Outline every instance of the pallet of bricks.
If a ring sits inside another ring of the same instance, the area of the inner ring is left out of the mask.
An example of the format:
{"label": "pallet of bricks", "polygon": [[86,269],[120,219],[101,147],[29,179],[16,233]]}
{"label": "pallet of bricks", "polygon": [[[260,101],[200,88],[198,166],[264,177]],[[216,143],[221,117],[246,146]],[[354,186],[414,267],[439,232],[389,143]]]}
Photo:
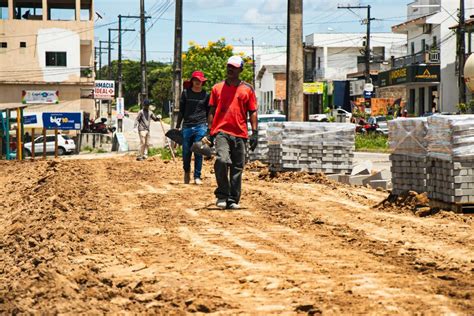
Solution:
{"label": "pallet of bricks", "polygon": [[427,144],[426,137],[428,129],[428,123],[426,118],[400,118],[395,120],[389,121],[389,141],[392,181],[393,188],[392,193],[398,195],[404,192],[409,191],[423,192],[426,191],[427,181]]}
{"label": "pallet of bricks", "polygon": [[268,146],[268,159],[270,170],[279,172],[286,171],[304,171],[314,173],[326,173],[349,174],[352,168],[355,146],[355,126],[352,124],[296,122],[273,122],[268,124],[267,132]]}
{"label": "pallet of bricks", "polygon": [[268,151],[267,130],[268,124],[266,123],[260,123],[258,126],[258,145],[256,149],[252,152],[252,151],[247,150],[247,161],[256,161],[256,160],[260,161],[264,163],[268,163]]}
{"label": "pallet of bricks", "polygon": [[474,205],[474,115],[469,115],[447,116],[439,115],[428,118],[429,129],[427,137],[428,143],[428,171],[429,175],[428,184],[428,191],[430,199],[451,204],[469,204]]}

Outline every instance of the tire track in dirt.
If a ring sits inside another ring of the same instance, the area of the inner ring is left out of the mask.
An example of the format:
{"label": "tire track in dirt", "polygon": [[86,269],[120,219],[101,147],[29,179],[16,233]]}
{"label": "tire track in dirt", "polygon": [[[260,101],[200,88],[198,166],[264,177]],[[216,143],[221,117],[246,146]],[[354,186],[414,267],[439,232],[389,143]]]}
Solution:
{"label": "tire track in dirt", "polygon": [[[286,193],[284,201],[293,200],[295,209],[304,210],[318,219],[324,218],[320,224],[326,225],[333,234],[342,238],[352,246],[358,248],[381,261],[400,266],[403,270],[397,273],[401,276],[410,275],[419,280],[426,279],[422,283],[426,284],[428,289],[432,288],[432,292],[446,296],[437,295],[441,303],[445,301],[453,301],[466,311],[472,309],[472,304],[469,299],[474,294],[473,278],[464,279],[466,275],[472,275],[473,264],[466,264],[466,260],[453,266],[453,258],[447,257],[429,256],[425,248],[430,249],[429,245],[419,250],[408,247],[408,251],[403,250],[398,239],[382,238],[372,236],[372,225],[365,226],[365,222],[360,224],[363,219],[370,222],[373,211],[357,219],[359,212],[346,207],[348,201],[343,201],[339,204],[341,197],[337,201],[332,201],[328,204],[324,197],[317,205],[301,202],[301,192],[296,189],[294,193],[291,188],[284,188],[280,187],[273,190],[266,187],[253,188],[266,200],[271,196],[276,206],[281,202],[274,198],[281,191]],[[422,292],[417,296],[421,299],[429,294]],[[410,242],[409,237],[403,236],[402,240]],[[315,207],[323,205],[330,206],[327,208]],[[403,272],[404,266],[408,270]],[[298,224],[302,221],[295,220]],[[398,224],[403,226],[403,221]],[[451,245],[445,245],[448,249]],[[411,285],[409,281],[406,283]]]}

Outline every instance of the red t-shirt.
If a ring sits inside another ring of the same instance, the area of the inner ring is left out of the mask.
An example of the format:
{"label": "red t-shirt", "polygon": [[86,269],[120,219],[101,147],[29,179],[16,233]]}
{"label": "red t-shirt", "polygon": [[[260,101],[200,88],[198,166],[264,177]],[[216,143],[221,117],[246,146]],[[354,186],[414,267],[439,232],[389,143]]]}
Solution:
{"label": "red t-shirt", "polygon": [[212,89],[209,104],[210,107],[216,107],[214,118],[212,124],[211,135],[215,135],[219,132],[223,132],[236,137],[244,138],[248,138],[247,119],[247,112],[257,110],[257,106],[256,97],[252,86],[242,81],[238,86],[229,85],[224,81],[215,85]]}

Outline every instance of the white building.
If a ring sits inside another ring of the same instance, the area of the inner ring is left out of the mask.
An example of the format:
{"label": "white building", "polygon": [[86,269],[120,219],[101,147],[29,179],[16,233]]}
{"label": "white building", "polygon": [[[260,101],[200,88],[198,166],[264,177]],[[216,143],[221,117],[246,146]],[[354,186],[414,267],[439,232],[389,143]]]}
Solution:
{"label": "white building", "polygon": [[[363,50],[365,46],[366,33],[314,33],[307,36],[305,42],[306,48],[305,69],[307,81],[346,80],[349,74],[356,73],[364,70],[359,66],[363,64]],[[405,52],[405,36],[391,33],[373,33],[371,36],[371,47],[372,53],[371,70],[378,72],[381,62],[386,60],[393,56],[397,57],[402,56]]]}
{"label": "white building", "polygon": [[[458,24],[457,18],[459,6],[459,0],[417,0],[407,5],[407,21],[392,27],[393,32],[404,36],[407,44],[406,56],[393,60],[391,70],[381,74],[379,81],[380,86],[389,88],[394,86],[405,87],[406,91],[408,112],[419,115],[427,112],[431,112],[433,107],[439,112],[455,112],[458,101],[459,93],[456,71],[456,33],[449,28]],[[464,16],[469,17],[473,12],[474,0],[465,0],[466,12]]]}

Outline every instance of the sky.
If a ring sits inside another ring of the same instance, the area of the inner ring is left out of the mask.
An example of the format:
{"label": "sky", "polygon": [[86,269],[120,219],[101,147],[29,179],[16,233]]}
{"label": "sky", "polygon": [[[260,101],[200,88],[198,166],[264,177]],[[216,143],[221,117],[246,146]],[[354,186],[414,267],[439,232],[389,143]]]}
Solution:
{"label": "sky", "polygon": [[[186,50],[191,40],[205,46],[210,41],[215,41],[221,38],[225,38],[227,43],[234,45],[236,51],[239,46],[250,46],[252,36],[255,38],[255,45],[264,46],[286,46],[286,32],[285,28],[287,4],[287,0],[183,0],[183,49]],[[351,0],[303,0],[304,6],[303,22],[305,35],[317,32],[325,33],[329,32],[342,33],[365,32],[366,26],[361,24],[361,20],[366,17],[367,10],[357,9],[352,10],[342,9],[337,9],[337,5],[371,5],[372,9],[371,16],[377,19],[372,22],[372,32],[390,32],[391,26],[406,21],[406,5],[413,1],[401,0],[367,0],[363,1]],[[174,0],[145,0],[146,12],[152,17],[147,22],[147,60],[170,61],[173,55],[174,35],[174,15],[175,11]],[[96,18],[96,40],[107,40],[108,34],[107,28],[116,28],[118,24],[106,25],[112,23],[117,22],[119,14],[126,15],[138,15],[140,8],[140,0],[95,0],[95,11],[101,15],[102,19]],[[136,29],[136,32],[125,32],[123,36],[124,58],[140,59],[139,21],[134,19],[126,19],[123,24],[124,28]],[[116,60],[116,51],[111,58]],[[117,32],[113,32],[113,40]]]}

